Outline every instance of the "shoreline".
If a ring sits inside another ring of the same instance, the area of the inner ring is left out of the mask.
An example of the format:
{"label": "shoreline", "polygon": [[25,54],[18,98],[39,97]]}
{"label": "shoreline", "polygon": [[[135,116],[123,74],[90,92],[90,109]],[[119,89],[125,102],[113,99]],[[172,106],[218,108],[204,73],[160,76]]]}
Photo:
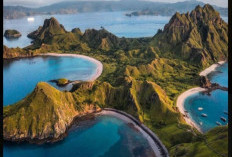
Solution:
{"label": "shoreline", "polygon": [[213,64],[209,67],[200,72],[200,74],[198,75],[202,76],[206,76],[211,73],[217,70],[215,69],[221,66],[221,65],[226,63],[228,61],[220,61],[217,63]]}
{"label": "shoreline", "polygon": [[182,114],[184,119],[186,123],[195,128],[200,132],[203,133],[201,129],[198,125],[192,118],[188,116],[187,118],[186,116],[186,112],[184,111],[186,111],[184,106],[184,102],[186,99],[188,97],[194,94],[205,91],[207,90],[204,88],[198,87],[194,87],[196,88],[192,88],[184,92],[180,95],[178,97],[176,102],[179,112]]}
{"label": "shoreline", "polygon": [[166,157],[170,156],[166,148],[156,134],[153,132],[142,123],[129,114],[123,111],[118,110],[110,108],[104,108],[98,110],[98,109],[88,113],[81,115],[73,117],[73,119],[71,123],[66,127],[66,131],[57,138],[53,138],[37,139],[38,138],[33,139],[29,138],[15,139],[14,140],[10,139],[2,139],[7,143],[16,143],[20,144],[23,143],[27,143],[41,145],[47,143],[51,143],[51,144],[55,143],[59,141],[63,141],[69,134],[70,131],[77,128],[79,123],[79,122],[89,120],[91,120],[98,116],[108,115],[109,116],[115,117],[123,121],[128,125],[132,124],[134,128],[140,132],[147,140],[152,150],[156,157]]}
{"label": "shoreline", "polygon": [[[98,60],[88,56],[77,54],[65,54],[51,53],[47,53],[45,54],[40,54],[37,56],[59,56],[57,57],[65,56],[69,57],[82,58],[87,60],[95,64],[96,64],[97,67],[96,72],[94,75],[89,78],[91,79],[86,80],[91,82],[97,79],[102,74],[103,68],[103,64],[99,61]],[[74,80],[71,82],[75,82],[79,80]]]}
{"label": "shoreline", "polygon": [[136,119],[130,115],[122,111],[121,111],[114,109],[108,108],[104,108],[106,109],[102,109],[102,111],[98,113],[95,114],[98,115],[107,115],[116,117],[120,119],[129,124],[131,124],[132,123],[136,129],[140,130],[139,131],[147,140],[154,153],[157,157],[168,156],[168,152],[166,148],[155,134],[148,128],[143,124],[141,123]]}
{"label": "shoreline", "polygon": [[[182,115],[186,123],[191,126],[195,128],[201,133],[203,133],[199,125],[190,117],[186,117],[185,109],[184,104],[184,100],[185,102],[186,98],[192,95],[197,93],[206,91],[207,90],[206,88],[196,87],[194,88],[192,88],[180,94],[177,99],[176,104],[177,107],[179,111]],[[202,76],[206,76],[212,72],[213,72],[219,67],[223,64],[224,64],[228,61],[224,60],[226,61],[219,61],[218,63],[212,64],[212,65],[201,72],[200,73],[199,75]]]}

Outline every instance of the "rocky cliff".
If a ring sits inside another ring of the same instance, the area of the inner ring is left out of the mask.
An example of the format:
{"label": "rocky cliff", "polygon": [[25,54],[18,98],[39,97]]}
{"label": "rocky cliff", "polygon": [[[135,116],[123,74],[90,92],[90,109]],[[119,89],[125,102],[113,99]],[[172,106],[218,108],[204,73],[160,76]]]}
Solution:
{"label": "rocky cliff", "polygon": [[159,31],[153,38],[151,45],[158,46],[160,51],[163,53],[169,53],[171,57],[180,58],[190,62],[200,64],[204,66],[207,66],[218,61],[226,59],[228,55],[228,24],[221,18],[219,13],[211,6],[207,4],[204,7],[198,6],[190,13],[182,14],[177,13],[170,19],[169,23],[165,25],[164,29]]}

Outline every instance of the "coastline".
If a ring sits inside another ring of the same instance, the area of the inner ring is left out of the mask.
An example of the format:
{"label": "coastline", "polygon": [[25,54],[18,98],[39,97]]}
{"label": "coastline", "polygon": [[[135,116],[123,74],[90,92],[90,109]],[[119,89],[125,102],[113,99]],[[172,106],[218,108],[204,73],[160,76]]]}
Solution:
{"label": "coastline", "polygon": [[[97,65],[96,73],[89,79],[87,80],[91,82],[97,79],[102,74],[103,68],[103,64],[99,61],[95,59],[88,56],[77,54],[65,54],[51,53],[47,53],[45,54],[40,54],[37,56],[66,56],[71,57],[82,58],[87,60]],[[73,82],[75,82],[74,80]]]}
{"label": "coastline", "polygon": [[108,115],[116,117],[124,121],[129,124],[133,124],[136,129],[146,138],[153,151],[157,157],[168,156],[168,152],[166,148],[155,134],[143,124],[130,115],[122,111],[119,111],[114,109],[108,108],[106,108],[101,111],[101,112],[95,114],[98,115]]}
{"label": "coastline", "polygon": [[183,116],[184,114],[183,118],[185,119],[186,123],[195,128],[200,132],[202,133],[201,129],[200,128],[195,122],[192,118],[184,116],[186,115],[185,111],[184,104],[185,99],[191,95],[201,92],[206,91],[206,89],[204,88],[199,87],[195,87],[195,88],[190,89],[186,91],[180,95],[178,97],[176,102],[178,109]]}
{"label": "coastline", "polygon": [[228,61],[219,61],[218,63],[212,64],[212,65],[201,72],[200,73],[199,75],[202,76],[206,76],[212,72],[216,70],[216,68],[220,67],[221,65],[227,62]]}
{"label": "coastline", "polygon": [[[196,87],[194,88],[192,88],[186,91],[179,95],[176,102],[176,107],[177,105],[179,112],[183,115],[183,119],[184,117],[186,123],[195,128],[200,132],[203,133],[201,129],[195,121],[190,117],[186,117],[185,109],[184,107],[184,103],[185,99],[191,95],[201,92],[203,92],[207,90],[206,88]],[[199,75],[202,76],[206,76],[212,72],[216,70],[216,68],[217,68],[223,64],[227,62],[228,61],[219,61],[218,63],[212,64],[212,65],[201,72],[200,73]]]}

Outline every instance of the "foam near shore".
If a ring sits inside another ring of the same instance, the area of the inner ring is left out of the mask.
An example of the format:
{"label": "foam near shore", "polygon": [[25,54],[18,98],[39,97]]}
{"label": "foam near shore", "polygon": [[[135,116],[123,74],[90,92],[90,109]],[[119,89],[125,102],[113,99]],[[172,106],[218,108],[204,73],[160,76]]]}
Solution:
{"label": "foam near shore", "polygon": [[97,79],[101,74],[103,70],[103,64],[99,61],[95,59],[84,55],[76,54],[65,54],[51,53],[48,53],[44,54],[39,54],[42,56],[67,56],[71,57],[82,58],[94,63],[95,64],[97,65],[96,73],[89,79],[87,80],[89,81],[93,81]]}

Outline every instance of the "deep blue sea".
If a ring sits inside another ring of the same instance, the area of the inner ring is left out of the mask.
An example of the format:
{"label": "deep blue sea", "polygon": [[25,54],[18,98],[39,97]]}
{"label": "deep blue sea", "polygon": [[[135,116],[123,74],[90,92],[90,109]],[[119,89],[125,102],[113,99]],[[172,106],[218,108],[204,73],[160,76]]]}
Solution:
{"label": "deep blue sea", "polygon": [[59,89],[62,90],[69,88],[70,84],[68,87],[60,88],[62,87],[57,87],[55,83],[48,82],[51,80],[62,78],[66,78],[70,80],[87,80],[93,76],[96,72],[97,67],[96,64],[85,59],[65,56],[66,57],[48,56],[43,56],[39,57],[25,58],[20,59],[8,60],[4,60],[3,71],[3,106],[9,105],[18,101],[22,99],[27,96],[31,92],[32,92],[38,82],[43,81],[47,82]]}
{"label": "deep blue sea", "polygon": [[108,116],[104,115],[98,117],[94,120],[82,122],[77,128],[72,129],[67,137],[63,141],[53,144],[36,145],[34,144],[8,144],[4,143],[3,152],[5,157],[134,157],[145,156],[154,157],[153,152],[148,142],[141,133],[137,131],[132,127],[122,120],[112,116]]}
{"label": "deep blue sea", "polygon": [[[189,112],[190,116],[196,123],[199,126],[203,132],[205,132],[219,125],[215,123],[218,122],[222,124],[220,125],[226,125],[228,122],[228,116],[225,112],[229,113],[228,112],[228,92],[226,91],[219,90],[216,90],[212,91],[210,96],[200,93],[194,94],[188,97],[185,101],[185,106],[184,104],[185,109]],[[211,82],[218,83],[222,86],[228,87],[228,63],[227,63],[217,68],[215,72],[213,72],[208,76],[211,81]],[[227,122],[224,122],[219,118],[223,117],[226,118]],[[207,117],[202,117],[201,114],[203,113],[207,114]],[[204,108],[200,111],[197,109],[200,107]]]}

